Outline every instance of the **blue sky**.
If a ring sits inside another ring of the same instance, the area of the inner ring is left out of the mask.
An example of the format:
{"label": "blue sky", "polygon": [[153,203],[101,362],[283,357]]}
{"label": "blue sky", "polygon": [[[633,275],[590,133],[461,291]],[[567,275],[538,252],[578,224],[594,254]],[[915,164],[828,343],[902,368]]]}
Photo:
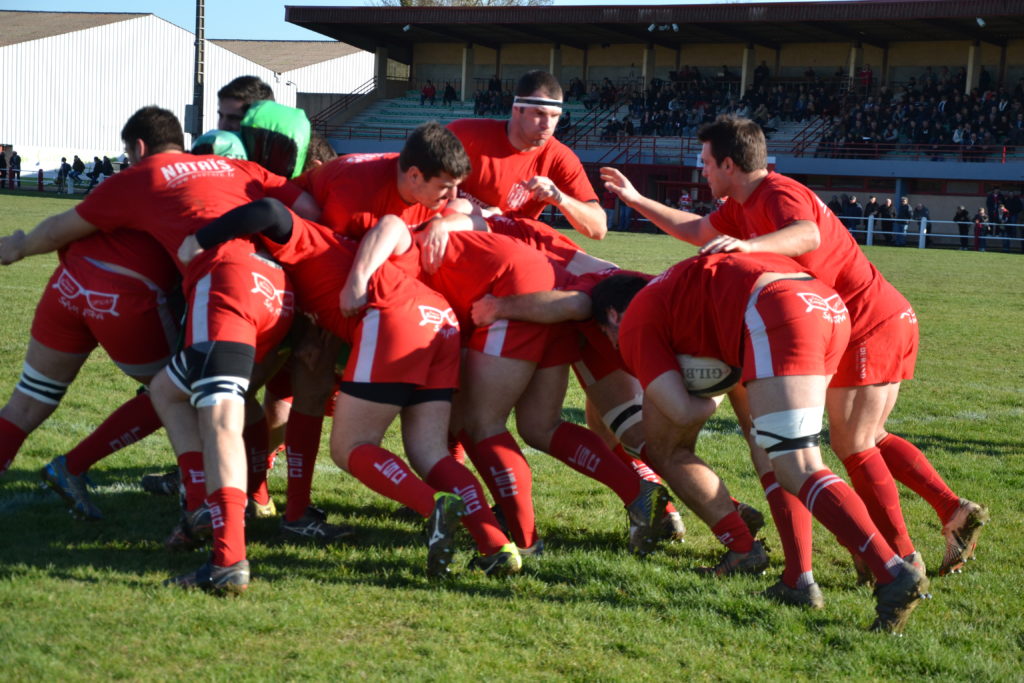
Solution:
{"label": "blue sky", "polygon": [[[379,4],[368,0],[246,0],[242,3],[225,0],[207,0],[205,8],[207,38],[270,40],[323,40],[325,36],[284,22],[284,7],[288,4],[296,6],[363,6]],[[113,12],[151,13],[188,30],[195,29],[195,3],[188,0],[84,0],[39,0],[29,4],[21,0],[0,0],[0,9],[13,10]],[[716,4],[730,0],[691,0],[687,3],[676,0],[613,0],[607,4],[628,5]],[[595,0],[555,0],[554,5],[595,5]],[[243,6],[245,11],[238,11],[239,6]]]}

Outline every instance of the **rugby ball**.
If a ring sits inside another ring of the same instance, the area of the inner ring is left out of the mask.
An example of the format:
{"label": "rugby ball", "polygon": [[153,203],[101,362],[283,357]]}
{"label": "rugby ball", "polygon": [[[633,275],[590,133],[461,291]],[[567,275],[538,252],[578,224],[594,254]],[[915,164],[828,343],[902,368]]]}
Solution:
{"label": "rugby ball", "polygon": [[741,369],[727,364],[713,357],[698,357],[684,354],[677,357],[686,387],[691,394],[705,398],[712,398],[726,393],[737,384],[741,376]]}

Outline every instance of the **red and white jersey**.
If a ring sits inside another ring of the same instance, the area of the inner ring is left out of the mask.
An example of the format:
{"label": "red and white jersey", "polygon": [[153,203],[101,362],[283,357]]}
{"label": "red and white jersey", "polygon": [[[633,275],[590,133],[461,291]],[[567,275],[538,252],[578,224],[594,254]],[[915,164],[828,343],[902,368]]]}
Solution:
{"label": "red and white jersey", "polygon": [[523,184],[535,176],[549,177],[562,192],[580,201],[597,201],[597,196],[578,158],[566,145],[551,137],[542,146],[521,151],[513,147],[509,141],[505,121],[488,119],[461,119],[452,122],[447,126],[461,141],[471,161],[473,171],[459,186],[459,194],[482,206],[496,206],[505,213],[536,219],[546,205],[545,201],[533,200]]}
{"label": "red and white jersey", "polygon": [[334,230],[357,241],[385,215],[397,215],[411,228],[417,227],[438,213],[418,203],[409,204],[399,195],[397,181],[399,165],[397,152],[380,154],[351,154],[342,156],[310,171],[297,179],[298,185],[311,194],[323,210],[319,221]]}
{"label": "red and white jersey", "polygon": [[252,253],[256,247],[250,240],[232,240],[200,254],[190,265],[188,273],[177,259],[178,248],[185,237],[232,209],[267,196],[273,196],[290,206],[298,196],[301,190],[285,178],[271,173],[255,163],[209,155],[197,155],[169,152],[151,155],[125,171],[117,174],[100,185],[75,208],[78,214],[89,223],[106,232],[122,228],[146,232],[159,242],[186,276],[185,290],[190,292],[190,283],[206,271],[211,263],[224,253]]}
{"label": "red and white jersey", "polygon": [[814,222],[820,230],[820,247],[793,259],[814,276],[836,290],[847,304],[851,316],[852,340],[859,340],[884,321],[910,307],[905,298],[887,281],[862,252],[850,233],[820,199],[809,189],[791,178],[772,172],[760,184],[743,204],[730,199],[709,216],[712,226],[721,233],[742,239],[748,239],[776,231],[796,221],[805,220]]}
{"label": "red and white jersey", "polygon": [[[619,350],[626,365],[644,387],[666,371],[679,369],[677,354],[713,357],[733,366],[742,367],[746,308],[756,281],[766,272],[794,273],[808,271],[788,257],[767,253],[745,254],[700,255],[680,262],[654,278],[636,295],[625,312],[619,328]],[[834,308],[845,310],[837,301]]]}

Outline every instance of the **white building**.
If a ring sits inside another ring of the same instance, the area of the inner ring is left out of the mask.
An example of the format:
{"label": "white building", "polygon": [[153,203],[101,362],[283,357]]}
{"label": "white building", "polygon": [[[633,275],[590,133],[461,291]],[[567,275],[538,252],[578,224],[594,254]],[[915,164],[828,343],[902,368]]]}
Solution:
{"label": "white building", "polygon": [[[186,105],[193,103],[194,34],[152,14],[0,11],[0,71],[3,75],[4,95],[0,100],[0,145],[12,146],[21,154],[23,175],[30,176],[36,169],[53,170],[62,158],[77,154],[88,164],[94,156],[121,156],[120,128],[129,116],[141,106],[156,105],[169,109],[184,121]],[[326,92],[321,89],[361,83],[372,77],[372,56],[337,42],[277,41],[279,54],[292,54],[291,68],[286,70],[245,56],[237,44],[258,41],[221,41],[205,40],[205,77],[203,131],[216,127],[216,91],[238,75],[254,75],[272,85],[277,101],[295,107],[298,92]],[[309,90],[302,87],[303,80],[309,81]]]}

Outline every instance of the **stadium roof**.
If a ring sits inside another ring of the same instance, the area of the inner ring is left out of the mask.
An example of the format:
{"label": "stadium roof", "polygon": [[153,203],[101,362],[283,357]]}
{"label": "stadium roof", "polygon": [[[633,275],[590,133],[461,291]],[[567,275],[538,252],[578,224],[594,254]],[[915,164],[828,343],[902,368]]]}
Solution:
{"label": "stadium roof", "polygon": [[348,44],[331,41],[269,41],[212,39],[211,42],[276,72],[281,73],[359,52],[361,49]]}
{"label": "stadium roof", "polygon": [[332,7],[286,6],[286,21],[370,51],[385,45],[396,60],[409,61],[413,44],[427,42],[469,43],[490,47],[508,43],[555,43],[575,47],[629,43],[650,43],[674,49],[689,44],[708,42],[754,44],[777,48],[786,43],[815,42],[859,42],[883,47],[891,42],[918,41],[976,40],[1001,45],[1024,36],[1024,0],[900,0],[888,1],[852,1],[636,6],[614,5],[515,7]]}
{"label": "stadium roof", "polygon": [[148,15],[144,13],[106,13],[72,12],[10,11],[0,10],[0,26],[4,27],[0,35],[0,47],[59,35],[141,17]]}

